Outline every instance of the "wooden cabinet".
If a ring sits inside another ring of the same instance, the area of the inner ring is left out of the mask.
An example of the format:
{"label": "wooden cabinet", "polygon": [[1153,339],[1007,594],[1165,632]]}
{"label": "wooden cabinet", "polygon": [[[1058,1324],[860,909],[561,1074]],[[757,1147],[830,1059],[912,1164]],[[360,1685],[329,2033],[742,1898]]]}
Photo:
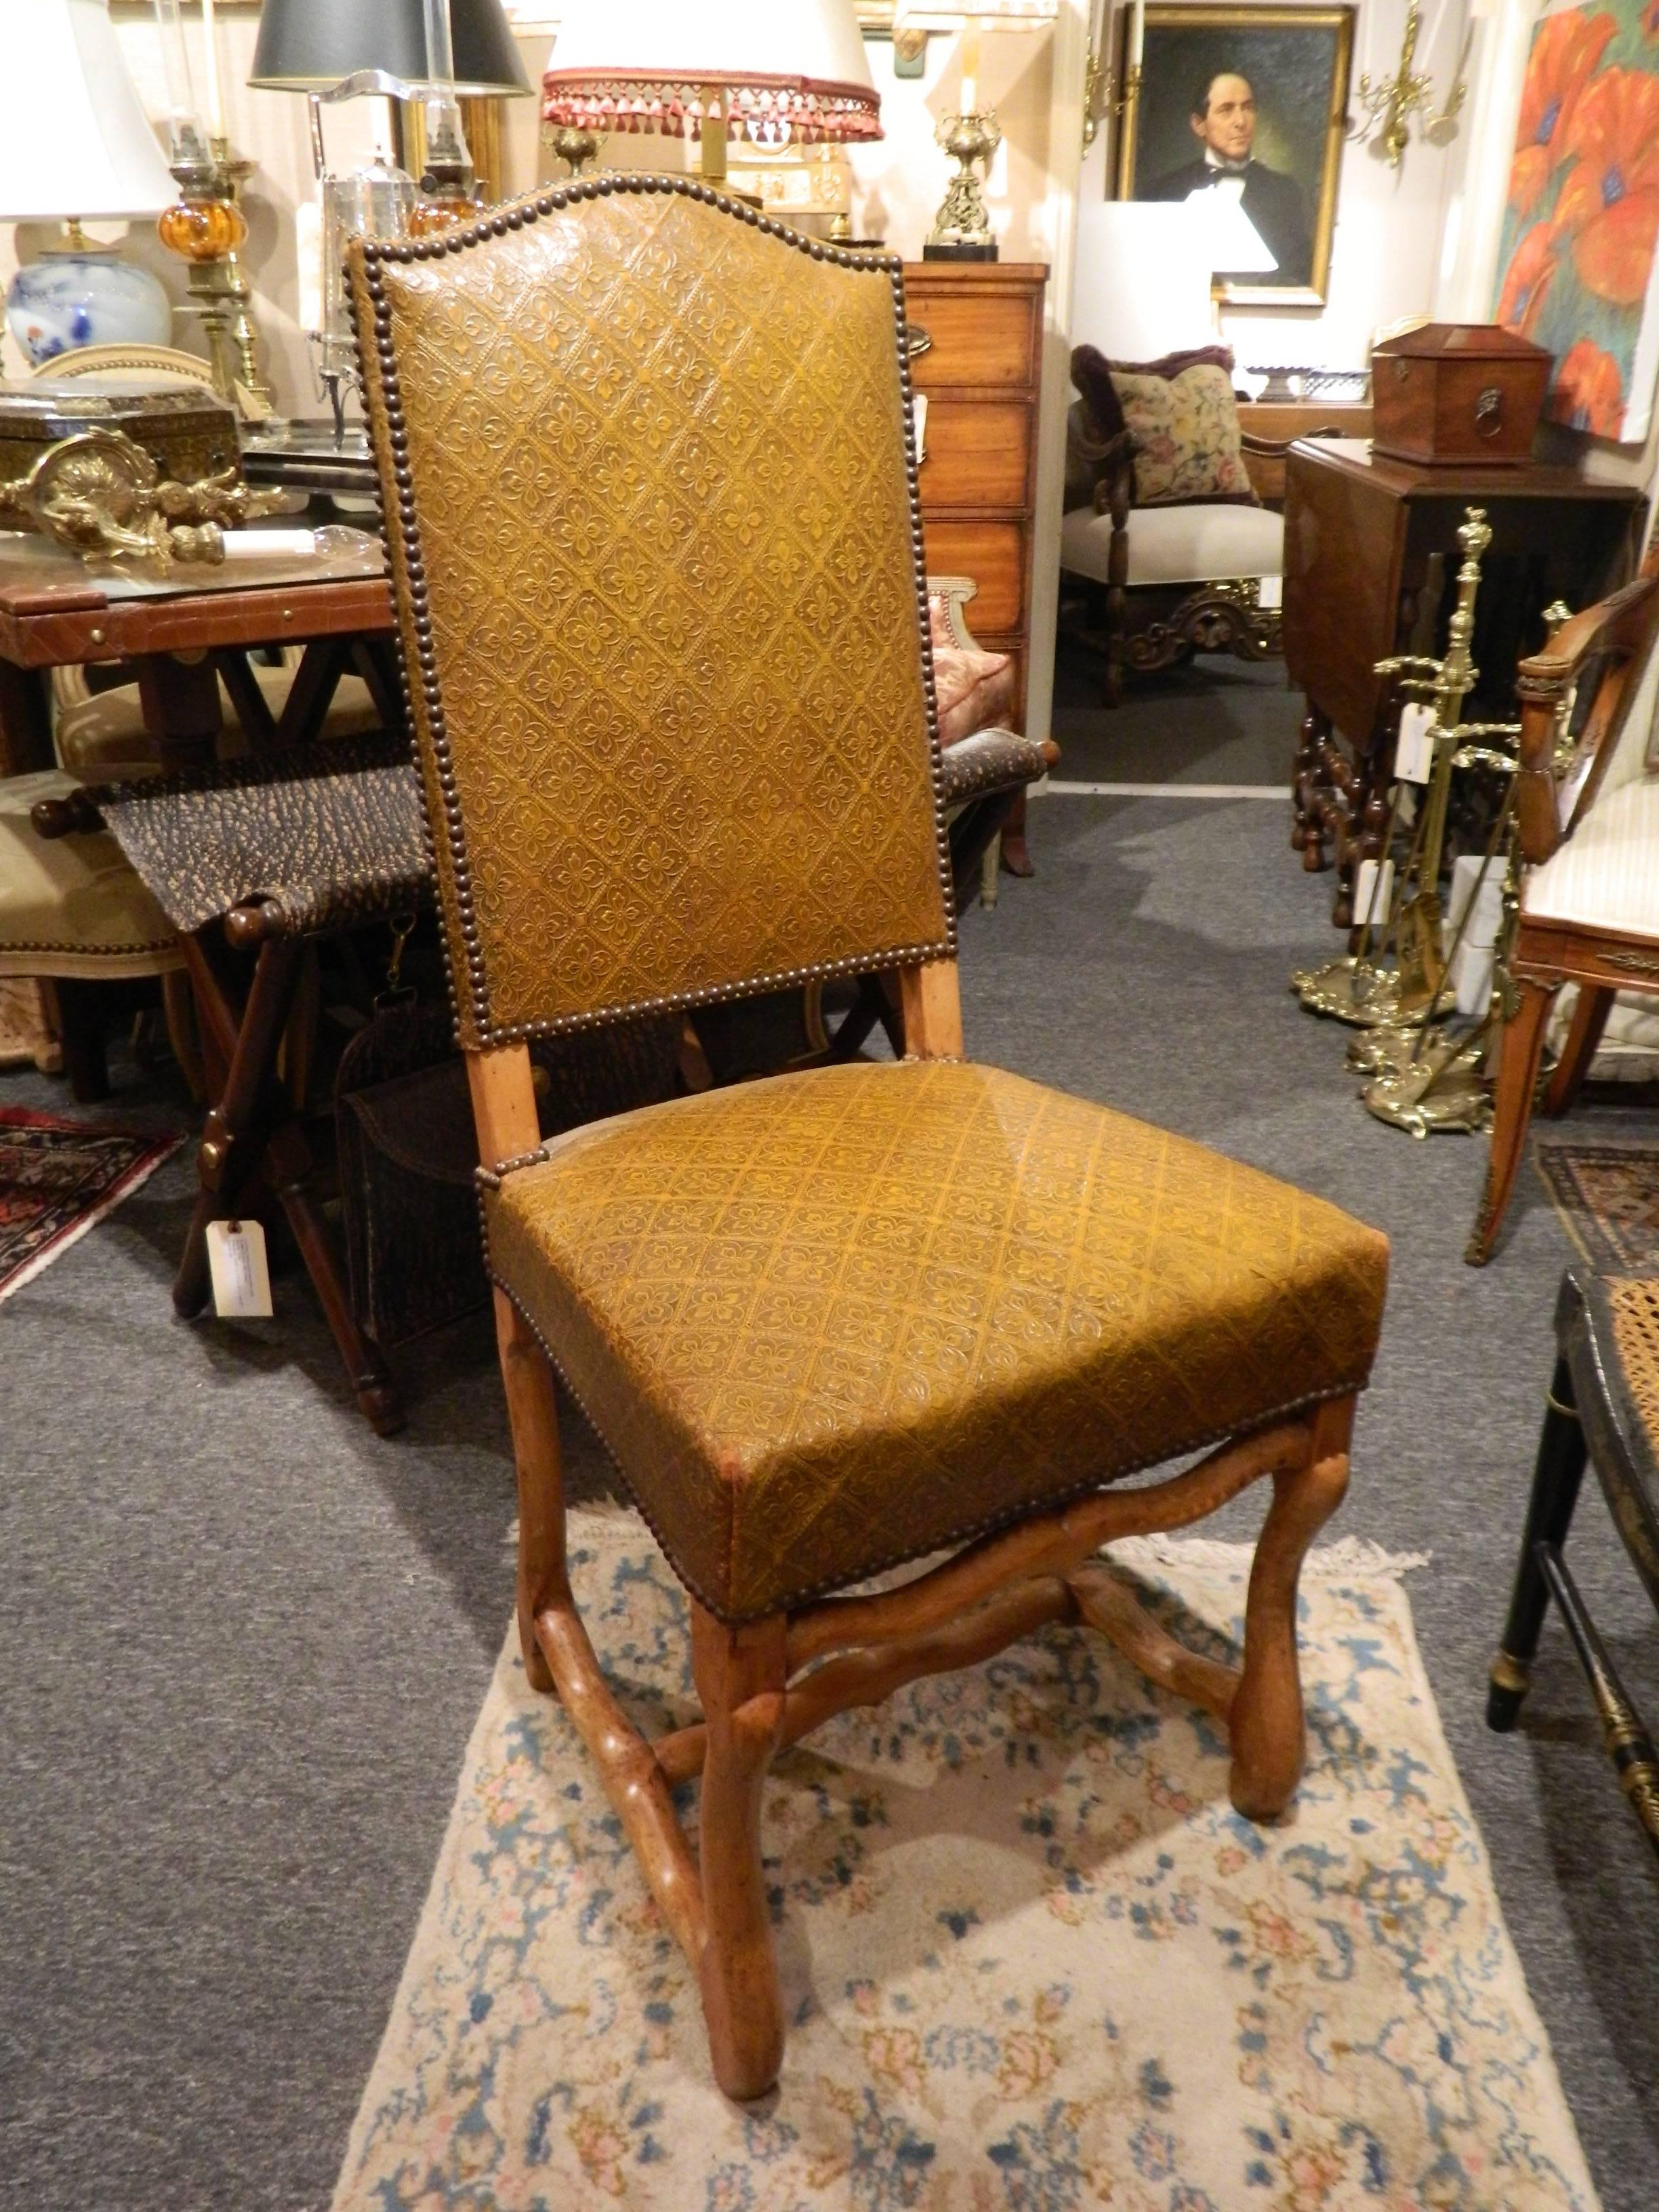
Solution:
{"label": "wooden cabinet", "polygon": [[919,482],[929,573],[969,575],[980,588],[965,611],[973,634],[986,648],[1013,653],[1018,672],[1018,718],[1023,727],[1029,652],[1038,397],[1045,265],[921,262],[905,264],[908,320],[926,331],[931,344],[910,363],[914,386],[927,400],[924,454]]}

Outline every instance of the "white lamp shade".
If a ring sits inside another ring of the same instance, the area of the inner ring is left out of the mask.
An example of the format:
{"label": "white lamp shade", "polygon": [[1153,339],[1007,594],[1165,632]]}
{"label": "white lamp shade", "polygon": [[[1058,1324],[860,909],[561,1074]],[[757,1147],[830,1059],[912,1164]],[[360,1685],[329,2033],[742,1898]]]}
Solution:
{"label": "white lamp shade", "polygon": [[704,88],[717,89],[730,101],[729,127],[760,139],[788,131],[797,140],[879,138],[879,106],[852,0],[705,0],[698,7],[672,0],[569,0],[544,79],[545,120],[568,127],[696,136],[700,129]]}
{"label": "white lamp shade", "polygon": [[157,214],[173,202],[178,191],[137,97],[102,0],[8,0],[3,53],[6,95],[5,124],[0,131],[0,220],[119,219]]}
{"label": "white lamp shade", "polygon": [[1071,335],[1074,343],[1091,343],[1110,360],[1142,362],[1213,342],[1209,246],[1188,203],[1110,201],[1083,205],[1079,210]]}
{"label": "white lamp shade", "polygon": [[1279,265],[1258,230],[1242,209],[1243,179],[1224,175],[1214,184],[1195,189],[1185,202],[1199,223],[1212,271],[1234,275],[1267,273]]}

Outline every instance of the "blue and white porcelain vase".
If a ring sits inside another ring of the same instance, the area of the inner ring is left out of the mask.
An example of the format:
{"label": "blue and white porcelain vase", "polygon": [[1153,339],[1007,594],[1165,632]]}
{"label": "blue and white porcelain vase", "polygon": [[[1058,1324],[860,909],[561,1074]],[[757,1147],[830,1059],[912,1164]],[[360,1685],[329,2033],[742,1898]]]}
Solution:
{"label": "blue and white porcelain vase", "polygon": [[29,361],[36,367],[80,347],[119,342],[166,345],[172,336],[172,310],[167,294],[157,278],[145,269],[119,258],[114,250],[88,247],[46,249],[36,261],[18,269],[6,295],[6,325]]}

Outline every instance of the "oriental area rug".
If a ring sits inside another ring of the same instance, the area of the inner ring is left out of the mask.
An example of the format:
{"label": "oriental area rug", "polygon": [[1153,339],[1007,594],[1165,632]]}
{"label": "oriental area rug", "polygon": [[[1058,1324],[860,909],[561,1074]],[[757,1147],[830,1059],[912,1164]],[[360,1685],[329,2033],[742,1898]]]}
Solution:
{"label": "oriental area rug", "polygon": [[1659,1149],[1638,1144],[1540,1137],[1534,1141],[1538,1167],[1565,1227],[1583,1256],[1596,1267],[1625,1273],[1659,1273]]}
{"label": "oriental area rug", "polygon": [[[438,1867],[334,2197],[335,2212],[576,2212],[616,2206],[652,2212],[1595,2212],[1595,2194],[1419,1656],[1399,1562],[1349,1540],[1314,1558],[1304,1579],[1302,1632],[1310,1722],[1310,1767],[1292,1814],[1261,1831],[1231,1812],[1224,1743],[1210,1718],[1157,1690],[1089,1632],[1055,1626],[973,1669],[917,1683],[872,1713],[847,1713],[779,1760],[763,1831],[790,2039],[779,2089],[744,2109],[714,2087],[694,1980],[647,1892],[581,1746],[555,1701],[530,1693],[510,1636],[472,1738]],[[678,1587],[636,1517],[593,1510],[572,1515],[573,1580],[602,1660],[637,1718],[653,1729],[689,1716],[690,1694]],[[1198,1649],[1234,1656],[1249,1555],[1233,1545],[1135,1540],[1107,1554]]]}
{"label": "oriental area rug", "polygon": [[20,1109],[0,1109],[0,1301],[29,1281],[147,1179],[183,1140],[176,1134],[142,1137]]}

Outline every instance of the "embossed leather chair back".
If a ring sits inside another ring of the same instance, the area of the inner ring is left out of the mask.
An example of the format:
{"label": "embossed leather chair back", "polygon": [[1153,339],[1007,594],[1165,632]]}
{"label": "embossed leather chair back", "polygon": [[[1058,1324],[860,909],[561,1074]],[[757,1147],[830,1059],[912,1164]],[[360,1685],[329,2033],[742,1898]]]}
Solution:
{"label": "embossed leather chair back", "polygon": [[654,1006],[690,1004],[819,975],[903,963],[952,947],[897,260],[808,246],[688,180],[616,179],[541,193],[442,240],[354,246],[352,270],[398,606],[464,1044],[495,1044]]}

